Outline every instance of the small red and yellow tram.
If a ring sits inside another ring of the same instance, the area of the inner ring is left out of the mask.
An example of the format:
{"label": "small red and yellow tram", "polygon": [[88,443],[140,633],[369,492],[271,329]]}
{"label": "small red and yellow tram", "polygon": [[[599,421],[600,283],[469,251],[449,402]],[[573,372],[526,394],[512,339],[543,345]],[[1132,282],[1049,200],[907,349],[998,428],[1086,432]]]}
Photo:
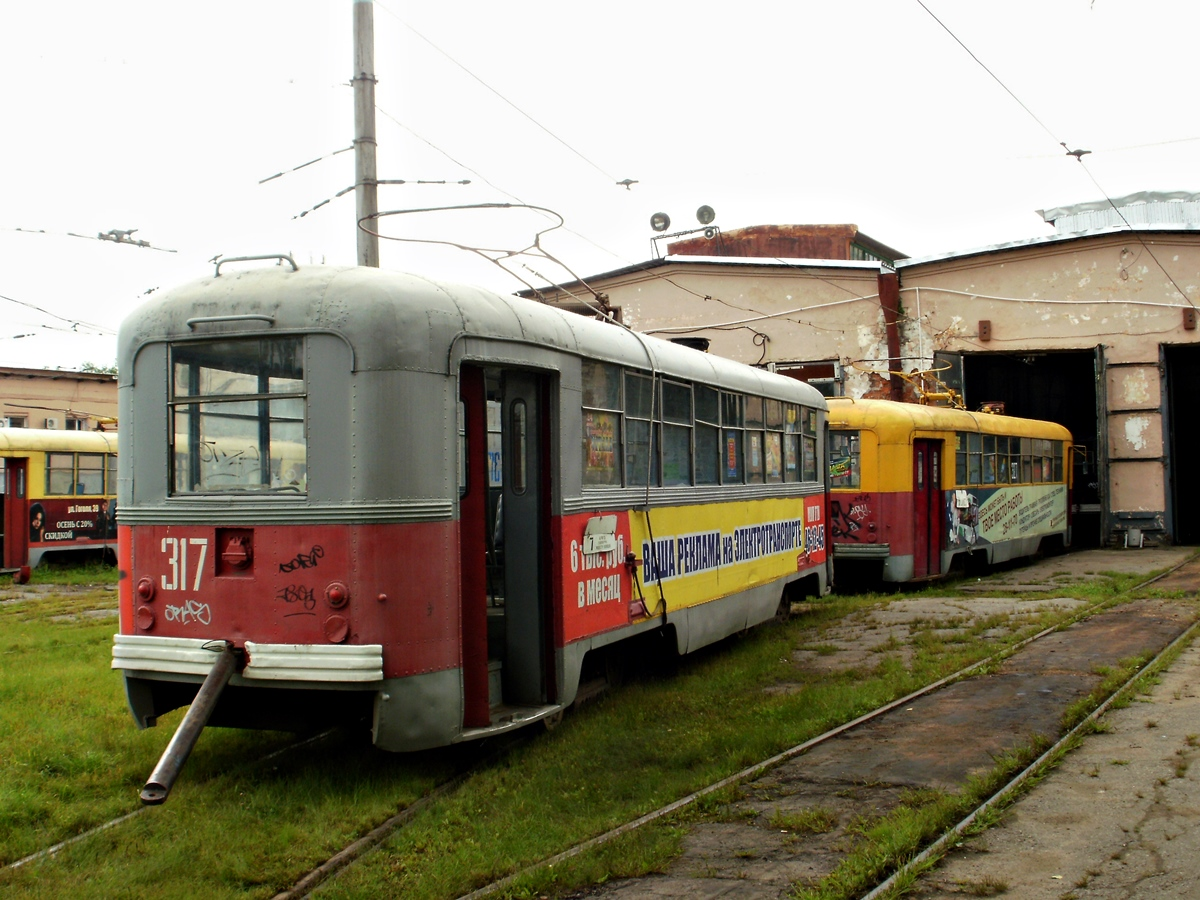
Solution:
{"label": "small red and yellow tram", "polygon": [[120,331],[121,472],[120,623],[111,665],[123,672],[132,714],[141,727],[193,699],[214,670],[215,650],[230,660],[227,683],[211,706],[213,724],[298,730],[349,718],[370,721],[377,746],[412,751],[492,734],[559,715],[613,645],[656,629],[686,653],[775,616],[784,597],[827,592],[825,399],[809,385],[523,299],[373,269],[282,266],[218,273],[153,300],[129,317]]}
{"label": "small red and yellow tram", "polygon": [[0,522],[3,528],[3,568],[20,571],[26,567],[36,567],[46,554],[88,549],[116,555],[116,455],[118,440],[116,432],[94,432],[0,427]]}
{"label": "small red and yellow tram", "polygon": [[1055,423],[965,410],[890,401],[836,398],[829,400],[831,509],[830,525],[837,575],[855,580],[881,577],[884,582],[905,582],[945,576],[957,559],[996,563],[1033,554],[1046,547],[1062,548],[1070,544],[1070,431]]}

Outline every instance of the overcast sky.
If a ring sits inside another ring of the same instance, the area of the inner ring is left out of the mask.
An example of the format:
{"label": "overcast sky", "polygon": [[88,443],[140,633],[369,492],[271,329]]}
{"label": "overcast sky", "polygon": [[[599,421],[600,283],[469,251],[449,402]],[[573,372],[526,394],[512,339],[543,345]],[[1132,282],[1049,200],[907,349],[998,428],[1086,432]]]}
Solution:
{"label": "overcast sky", "polygon": [[[388,0],[374,4],[380,178],[472,183],[381,187],[381,210],[518,202],[555,210],[567,225],[541,238],[547,252],[583,277],[652,257],[650,214],[667,212],[674,231],[694,227],[696,207],[711,205],[723,230],[758,224],[848,223],[913,257],[1052,233],[1035,210],[1146,190],[1200,191],[1200,138],[1192,45],[1200,29],[1200,4],[1178,0],[923,0],[896,0],[752,2],[737,4],[497,2],[419,3]],[[211,0],[205,3],[6,3],[0,15],[0,314],[0,365],[64,367],[115,363],[115,332],[122,318],[152,292],[211,273],[210,257],[290,251],[301,264],[355,262],[354,201],[350,193],[299,219],[298,215],[354,183],[353,155],[347,151],[260,185],[261,179],[351,146],[352,0]],[[383,232],[517,251],[549,220],[523,209],[404,214],[383,219]],[[512,291],[524,286],[491,263],[461,249],[384,240],[382,266]],[[549,258],[509,263],[534,284],[571,278]],[[97,233],[132,228],[157,250],[95,241]],[[931,11],[1001,81],[1002,86],[930,15]],[[1092,151],[1081,165],[1058,144]]]}

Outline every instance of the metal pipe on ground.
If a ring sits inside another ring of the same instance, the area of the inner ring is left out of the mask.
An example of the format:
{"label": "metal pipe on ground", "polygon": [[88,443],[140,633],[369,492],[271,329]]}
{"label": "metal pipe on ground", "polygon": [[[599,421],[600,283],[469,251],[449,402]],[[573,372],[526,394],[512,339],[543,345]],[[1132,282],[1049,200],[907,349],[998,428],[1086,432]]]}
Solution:
{"label": "metal pipe on ground", "polygon": [[232,644],[227,643],[218,656],[209,673],[159,761],[139,795],[144,805],[156,805],[164,802],[211,714],[222,692],[237,668],[237,656]]}

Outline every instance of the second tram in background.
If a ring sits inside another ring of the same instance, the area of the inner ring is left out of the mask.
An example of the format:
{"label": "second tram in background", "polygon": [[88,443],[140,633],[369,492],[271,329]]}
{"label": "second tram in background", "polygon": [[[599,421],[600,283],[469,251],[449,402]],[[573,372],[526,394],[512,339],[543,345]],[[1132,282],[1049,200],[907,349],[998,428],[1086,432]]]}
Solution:
{"label": "second tram in background", "polygon": [[115,432],[73,431],[52,429],[0,428],[0,521],[2,525],[3,569],[15,571],[19,581],[28,576],[27,567],[36,567],[45,555],[88,549],[115,559],[116,545],[116,455],[118,438]]}
{"label": "second tram in background", "polygon": [[216,275],[155,298],[121,326],[119,398],[123,433],[120,461],[120,628],[112,665],[123,671],[131,710],[142,728],[193,698],[215,671],[214,656],[236,657],[236,670],[212,707],[212,724],[304,730],[346,718],[370,721],[378,747],[408,751],[475,738],[556,716],[575,699],[587,672],[604,672],[607,649],[630,637],[657,631],[679,652],[690,652],[774,616],[792,597],[826,593],[825,399],[810,385],[529,301],[374,269],[278,266]]}
{"label": "second tram in background", "polygon": [[997,563],[1047,550],[1059,550],[1070,544],[1070,431],[1058,424],[989,413],[882,400],[831,399],[829,403],[831,490],[830,530],[838,579],[854,583],[881,578],[885,582],[905,582],[945,576],[957,562]]}

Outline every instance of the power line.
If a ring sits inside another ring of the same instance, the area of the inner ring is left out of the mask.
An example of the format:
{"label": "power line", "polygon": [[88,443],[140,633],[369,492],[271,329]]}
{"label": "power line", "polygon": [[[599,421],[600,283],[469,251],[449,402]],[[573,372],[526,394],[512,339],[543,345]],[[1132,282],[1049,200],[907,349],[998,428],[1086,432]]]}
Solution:
{"label": "power line", "polygon": [[1170,282],[1188,304],[1195,308],[1195,304],[1153,252],[1141,235],[1133,229],[1131,224],[1088,168],[1083,162],[1082,156],[1091,154],[1090,150],[1080,148],[1071,149],[1067,143],[1059,139],[1007,85],[952,31],[936,16],[922,0],[915,0],[928,14],[988,75],[992,77],[1009,96],[1058,144],[1063,148],[1067,156],[1073,156],[1082,167],[1089,178],[1134,237],[1143,247]]}
{"label": "power line", "polygon": [[354,149],[353,145],[340,149],[308,161],[299,165],[274,174],[259,180],[258,184],[263,184],[267,182],[298,171],[314,164],[333,157],[340,154]]}
{"label": "power line", "polygon": [[[75,320],[64,317],[31,303],[0,294],[0,300],[4,300],[20,306],[28,308],[73,326],[69,329],[56,329],[60,330],[69,330],[77,333],[80,326],[91,329],[101,334],[110,335],[116,335],[114,330],[80,320]],[[40,326],[45,328],[50,326]]]}
{"label": "power line", "polygon": [[1132,226],[1121,210],[1108,195],[1101,186],[1088,167],[1083,163],[1082,158],[1076,157],[1079,163],[1092,182],[1100,192],[1125,225],[1155,262],[1156,264],[1176,290],[1194,310],[1196,306],[1187,293],[1176,281],[1171,274],[1157,257],[1147,242]]}
{"label": "power line", "polygon": [[922,0],[915,0],[925,12],[1000,86],[1014,101],[1018,103],[1051,138],[1057,144],[1063,144],[1058,138],[1018,96],[985,64],[979,58],[955,33],[936,16]]}
{"label": "power line", "polygon": [[[411,32],[490,92],[534,125],[601,174],[614,183],[629,187],[624,181],[620,181],[608,172],[518,106],[441,48],[386,6],[376,0],[375,4],[386,11]],[[631,184],[637,181],[625,179]]]}
{"label": "power line", "polygon": [[33,234],[49,236],[66,236],[83,239],[129,245],[145,249],[153,249],[161,252],[176,253],[176,250],[154,246],[145,240],[131,238],[139,229],[111,229],[107,232],[102,232],[95,235],[88,235],[71,232],[55,232],[42,229],[30,229],[17,227],[4,230],[27,234]]}

